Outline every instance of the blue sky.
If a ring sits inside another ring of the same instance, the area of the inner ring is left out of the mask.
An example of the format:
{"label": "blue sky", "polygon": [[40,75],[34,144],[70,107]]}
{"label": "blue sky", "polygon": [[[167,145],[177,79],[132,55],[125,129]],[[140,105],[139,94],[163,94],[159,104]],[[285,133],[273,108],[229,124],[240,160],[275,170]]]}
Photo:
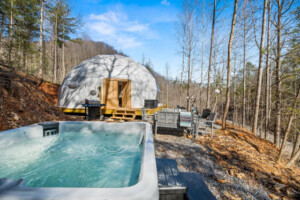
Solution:
{"label": "blue sky", "polygon": [[81,14],[84,24],[80,31],[86,33],[92,40],[99,41],[103,41],[115,47],[116,49],[120,50],[140,63],[144,54],[146,59],[151,59],[155,70],[161,74],[165,74],[165,66],[168,61],[170,67],[170,76],[175,77],[178,75],[177,70],[180,66],[180,57],[176,52],[177,47],[175,25],[180,8],[180,0],[153,0],[149,1],[141,0],[115,0],[111,1],[103,0],[72,0],[75,15]]}

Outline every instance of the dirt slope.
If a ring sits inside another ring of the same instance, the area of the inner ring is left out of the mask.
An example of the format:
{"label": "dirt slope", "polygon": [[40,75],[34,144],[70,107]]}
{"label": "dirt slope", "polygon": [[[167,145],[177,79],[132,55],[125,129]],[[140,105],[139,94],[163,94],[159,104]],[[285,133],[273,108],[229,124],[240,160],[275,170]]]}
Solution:
{"label": "dirt slope", "polygon": [[32,76],[28,76],[13,69],[7,66],[0,65],[0,131],[27,125],[43,121],[72,120],[76,119],[66,115],[60,111],[55,107],[59,85],[53,84],[42,80]]}
{"label": "dirt slope", "polygon": [[[193,141],[191,138],[179,137],[170,130],[168,134],[159,134],[155,136],[156,152],[156,157],[162,157],[176,159],[180,171],[200,173],[203,179],[215,196],[219,199],[234,199],[238,200],[247,199],[279,199],[283,200],[288,199],[300,199],[300,172],[299,168],[286,168],[282,163],[278,164],[276,161],[280,150],[272,143],[257,137],[247,130],[237,126],[228,123],[227,131],[216,130],[213,139],[209,136],[200,136]],[[222,124],[218,120],[217,123]]]}

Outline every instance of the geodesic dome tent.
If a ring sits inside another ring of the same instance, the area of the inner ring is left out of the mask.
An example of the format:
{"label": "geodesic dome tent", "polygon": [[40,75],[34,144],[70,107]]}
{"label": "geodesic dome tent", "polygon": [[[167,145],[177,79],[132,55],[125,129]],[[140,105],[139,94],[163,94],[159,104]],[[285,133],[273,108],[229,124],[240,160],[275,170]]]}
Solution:
{"label": "geodesic dome tent", "polygon": [[77,112],[83,109],[82,104],[84,104],[85,99],[99,101],[106,104],[105,109],[128,108],[143,108],[145,100],[158,100],[160,93],[159,87],[154,77],[145,67],[131,59],[131,58],[119,55],[99,55],[84,61],[72,69],[65,78],[59,90],[58,103],[58,107],[65,112]]}

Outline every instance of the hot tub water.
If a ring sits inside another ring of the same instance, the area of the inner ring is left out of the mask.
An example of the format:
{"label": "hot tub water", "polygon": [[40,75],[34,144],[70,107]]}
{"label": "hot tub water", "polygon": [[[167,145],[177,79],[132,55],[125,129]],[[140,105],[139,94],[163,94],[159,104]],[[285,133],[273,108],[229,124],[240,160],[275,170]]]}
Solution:
{"label": "hot tub water", "polygon": [[0,142],[0,178],[25,179],[25,186],[38,187],[85,187],[108,188],[115,188],[132,186],[138,182],[139,178],[142,156],[143,145],[139,145],[140,134],[127,134],[98,132],[82,131],[80,132],[62,132],[57,135],[42,137],[32,138],[25,140],[20,140],[12,144]]}

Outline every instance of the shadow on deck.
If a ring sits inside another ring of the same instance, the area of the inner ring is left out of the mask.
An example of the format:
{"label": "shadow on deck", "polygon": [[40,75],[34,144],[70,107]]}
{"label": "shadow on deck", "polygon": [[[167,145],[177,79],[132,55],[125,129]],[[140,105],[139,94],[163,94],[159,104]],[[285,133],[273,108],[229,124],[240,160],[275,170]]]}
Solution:
{"label": "shadow on deck", "polygon": [[157,158],[156,160],[159,186],[160,200],[217,200],[210,191],[202,179],[200,174],[197,173],[181,172],[178,171],[177,164],[176,160],[172,159]]}

